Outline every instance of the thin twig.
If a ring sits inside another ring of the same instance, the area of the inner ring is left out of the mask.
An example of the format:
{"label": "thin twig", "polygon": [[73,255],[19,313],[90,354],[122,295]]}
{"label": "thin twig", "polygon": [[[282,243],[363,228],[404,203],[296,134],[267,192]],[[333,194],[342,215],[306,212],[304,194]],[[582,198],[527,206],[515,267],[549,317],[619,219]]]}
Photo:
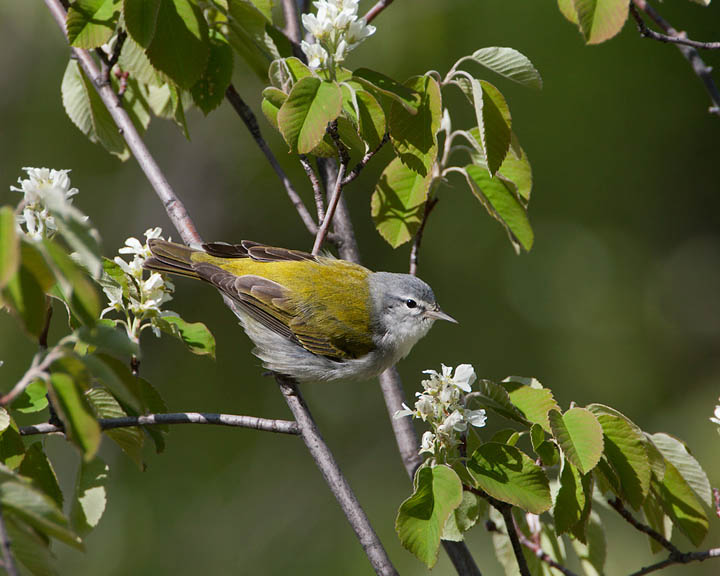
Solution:
{"label": "thin twig", "polygon": [[578,576],[574,572],[564,566],[556,561],[546,552],[542,548],[539,543],[535,542],[526,536],[516,525],[516,531],[520,543],[533,553],[536,557],[549,566],[557,570],[566,576]]}
{"label": "thin twig", "polygon": [[289,378],[277,375],[276,380],[299,426],[300,434],[330,489],[347,517],[375,571],[379,575],[398,575],[390,560],[333,456],[324,441],[301,395],[297,384]]}
{"label": "thin twig", "polygon": [[299,44],[301,40],[301,33],[298,9],[296,2],[296,0],[282,0],[283,9],[285,21],[285,27],[284,32],[288,38],[296,44]]}
{"label": "thin twig", "polygon": [[342,193],[343,182],[349,160],[349,155],[347,149],[341,141],[337,132],[337,122],[329,123],[328,131],[335,143],[339,153],[341,160],[332,194],[330,198],[326,213],[318,230],[312,250],[312,254],[318,254],[327,235]]}
{"label": "thin twig", "polygon": [[11,542],[8,535],[2,513],[2,508],[0,505],[0,546],[2,550],[3,562],[3,567],[7,573],[8,576],[20,576],[16,566],[14,558],[11,551]]}
{"label": "thin twig", "polygon": [[680,44],[700,49],[704,49],[713,50],[720,49],[720,42],[705,42],[692,40],[685,37],[684,32],[679,35],[668,35],[659,33],[649,28],[638,12],[635,4],[631,2],[629,8],[632,16],[635,20],[641,36],[645,38],[649,38],[660,42],[667,43]]}
{"label": "thin twig", "polygon": [[[201,244],[201,239],[183,204],[170,186],[166,178],[147,148],[134,125],[111,86],[104,83],[98,66],[88,51],[72,47],[71,51],[88,78],[92,80],[100,97],[125,140],[132,153],[162,202],[165,210],[186,244]],[[66,12],[59,0],[44,0],[57,24],[66,36],[65,27]]]}
{"label": "thin twig", "polygon": [[[293,421],[270,419],[241,415],[207,413],[186,412],[182,413],[168,413],[143,415],[136,417],[126,417],[97,420],[102,430],[131,427],[176,424],[201,424],[248,428],[263,431],[294,435],[299,435],[298,424]],[[25,436],[65,432],[62,426],[48,423],[20,427],[20,434]]]}
{"label": "thin twig", "polygon": [[672,554],[666,559],[658,562],[654,564],[650,565],[630,574],[630,576],[642,576],[662,569],[668,566],[678,564],[686,564],[694,562],[701,562],[708,559],[715,558],[720,558],[720,548],[715,548],[704,551],[683,553],[676,555]]}
{"label": "thin twig", "polygon": [[425,227],[430,214],[439,200],[436,196],[428,199],[425,203],[423,218],[417,231],[411,248],[409,273],[416,276],[419,257],[419,251]]}
{"label": "thin twig", "polygon": [[682,555],[680,550],[666,538],[651,527],[637,520],[627,509],[619,498],[608,499],[609,504],[613,508],[630,524],[639,531],[646,534],[657,542],[666,549],[673,555]]}
{"label": "thin twig", "polygon": [[262,135],[255,115],[248,105],[244,101],[231,83],[226,91],[226,98],[243,121],[250,132],[256,143],[263,153],[275,172],[282,182],[291,201],[308,231],[313,235],[317,234],[317,226],[310,213],[269,147]]}
{"label": "thin twig", "polygon": [[118,61],[127,35],[125,30],[121,29],[118,33],[112,52],[109,56],[100,48],[96,49],[96,53],[101,61],[101,73],[104,84],[110,85],[110,76],[112,69]]}
{"label": "thin twig", "polygon": [[[703,83],[708,94],[712,102],[709,112],[713,114],[720,115],[720,92],[713,79],[711,74],[712,68],[706,65],[695,48],[680,44],[675,45],[690,64],[694,72]],[[668,22],[645,0],[632,0],[632,4],[649,16],[666,34],[676,37],[680,36],[679,32]]]}
{"label": "thin twig", "polygon": [[380,0],[372,7],[365,13],[364,17],[367,23],[370,23],[374,19],[386,8],[391,4],[392,4],[393,0]]}
{"label": "thin twig", "polygon": [[322,187],[314,170],[312,165],[306,155],[302,154],[299,157],[302,166],[311,183],[313,189],[318,221],[322,222],[325,216],[325,204]]}
{"label": "thin twig", "polygon": [[500,502],[491,498],[490,503],[502,514],[506,527],[507,534],[511,542],[521,576],[531,576],[518,535],[512,513],[512,506],[506,503]]}
{"label": "thin twig", "polygon": [[367,152],[354,168],[348,173],[343,182],[343,186],[347,185],[358,177],[360,173],[368,163],[381,149],[389,140],[389,134],[386,133],[376,148]]}

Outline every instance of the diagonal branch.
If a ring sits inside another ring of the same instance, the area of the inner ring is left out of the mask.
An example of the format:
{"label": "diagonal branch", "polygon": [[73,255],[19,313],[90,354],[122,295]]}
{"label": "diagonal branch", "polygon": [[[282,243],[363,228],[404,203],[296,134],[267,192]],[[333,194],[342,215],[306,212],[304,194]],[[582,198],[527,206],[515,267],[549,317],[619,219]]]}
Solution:
{"label": "diagonal branch", "polygon": [[[108,430],[118,428],[175,424],[194,424],[217,425],[231,427],[238,427],[292,435],[300,435],[298,424],[293,421],[269,419],[242,415],[207,413],[185,412],[183,413],[167,413],[142,415],[137,417],[127,417],[104,419],[99,419],[98,422],[102,430]],[[60,433],[64,432],[63,426],[50,423],[41,423],[24,427],[19,429],[21,435],[26,436],[43,434]]]}
{"label": "diagonal branch", "polygon": [[379,575],[397,576],[397,572],[391,563],[386,553],[332,454],[323,440],[295,382],[288,378],[276,374],[279,387],[300,427],[300,434],[312,456],[318,464],[324,478],[352,526],[375,571]]}
{"label": "diagonal branch", "polygon": [[701,562],[708,559],[715,558],[720,558],[720,548],[715,548],[704,551],[683,553],[679,555],[672,554],[666,559],[645,567],[629,575],[632,576],[643,576],[662,569],[669,566],[677,564],[686,564],[694,562]]}
{"label": "diagonal branch", "polygon": [[651,527],[637,520],[627,509],[619,498],[607,500],[611,507],[615,509],[622,517],[636,529],[652,538],[673,555],[682,555],[681,551],[666,538]]}
{"label": "diagonal branch", "polygon": [[[689,63],[694,72],[703,83],[706,91],[710,97],[712,105],[709,109],[710,113],[720,115],[720,92],[713,79],[711,74],[712,68],[706,65],[700,56],[697,50],[693,47],[681,44],[675,44],[678,49]],[[675,37],[680,37],[680,33],[668,22],[645,0],[634,0],[630,3],[631,8],[636,7],[650,17],[667,35]]]}
{"label": "diagonal branch", "polygon": [[343,181],[343,187],[357,178],[361,172],[369,162],[381,149],[389,140],[389,133],[385,133],[382,139],[376,148],[367,152],[354,168],[347,174]]}
{"label": "diagonal branch", "polygon": [[325,216],[325,206],[322,188],[314,169],[306,155],[302,154],[299,156],[301,164],[312,185],[316,207],[318,221],[322,222]]}
{"label": "diagonal branch", "polygon": [[431,213],[439,200],[436,196],[435,196],[426,200],[422,220],[413,240],[410,256],[410,263],[409,272],[412,276],[417,274],[417,270],[419,258],[419,252],[426,224]]}
{"label": "diagonal branch", "polygon": [[369,9],[364,16],[367,23],[370,23],[374,19],[386,8],[391,4],[392,4],[393,0],[379,0],[374,6]]}
{"label": "diagonal branch", "polygon": [[265,156],[275,172],[282,182],[291,201],[298,213],[308,231],[313,235],[317,234],[317,226],[313,218],[274,155],[262,135],[255,115],[248,105],[244,101],[232,84],[226,89],[226,98],[243,121],[251,134],[256,143]]}
{"label": "diagonal branch", "polygon": [[299,44],[301,40],[301,33],[298,9],[296,2],[296,0],[282,0],[283,12],[284,12],[285,26],[284,32],[289,39],[295,44]]}

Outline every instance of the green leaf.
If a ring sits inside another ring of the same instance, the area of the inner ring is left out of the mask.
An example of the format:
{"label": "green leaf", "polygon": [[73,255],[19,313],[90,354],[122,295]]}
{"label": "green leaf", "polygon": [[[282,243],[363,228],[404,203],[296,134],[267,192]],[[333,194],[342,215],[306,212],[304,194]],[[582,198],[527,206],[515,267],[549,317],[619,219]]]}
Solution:
{"label": "green leaf", "polygon": [[512,122],[509,109],[505,99],[498,89],[488,82],[472,78],[471,83],[475,110],[483,149],[485,153],[488,169],[491,175],[495,175],[507,156],[510,145],[512,132]]}
{"label": "green leaf", "polygon": [[139,356],[139,347],[137,343],[129,339],[125,330],[116,328],[112,321],[102,320],[92,328],[86,327],[81,327],[76,333],[78,340],[87,346],[91,346],[96,350],[108,353],[122,359],[129,359],[132,355]]}
{"label": "green leaf", "polygon": [[192,88],[191,92],[195,104],[207,115],[221,104],[225,96],[225,92],[231,82],[233,67],[233,52],[226,40],[219,35],[215,35],[211,38],[208,63],[204,73]]}
{"label": "green leaf", "polygon": [[52,372],[51,377],[51,389],[57,401],[54,404],[65,427],[66,434],[81,450],[86,461],[92,459],[99,447],[101,440],[101,433],[99,425],[85,399],[70,376],[62,372]]}
{"label": "green leaf", "polygon": [[146,48],[150,45],[155,33],[159,12],[163,0],[124,0],[123,13],[124,18],[127,29],[131,37],[142,47]]}
{"label": "green leaf", "polygon": [[661,483],[654,478],[652,482],[653,487],[665,513],[672,519],[673,523],[695,546],[699,546],[706,536],[709,525],[707,516],[700,501],[688,483],[674,465],[666,459],[664,477]]}
{"label": "green leaf", "polygon": [[487,409],[495,412],[506,418],[519,422],[525,425],[530,425],[522,412],[511,402],[510,397],[506,389],[501,385],[489,380],[482,379],[477,382],[477,390],[473,392],[471,399],[474,408],[476,404]]}
{"label": "green leaf", "polygon": [[73,527],[78,534],[86,535],[97,525],[105,510],[107,497],[107,488],[109,468],[105,462],[96,456],[93,460],[82,462],[76,480],[75,495],[71,512],[71,519]]}
{"label": "green leaf", "polygon": [[82,550],[82,544],[80,538],[68,527],[68,523],[61,510],[50,497],[28,484],[17,481],[0,482],[0,503],[6,511],[11,513],[29,524],[42,533],[52,536],[74,547]]}
{"label": "green leaf", "polygon": [[[208,355],[215,359],[215,340],[212,334],[206,326],[200,322],[192,323],[188,322],[177,316],[163,316],[155,320],[160,321],[158,325],[163,330],[174,335],[184,342],[185,344],[192,353],[200,355]],[[165,324],[171,325],[169,331],[165,326]]]}
{"label": "green leaf", "polygon": [[431,76],[419,76],[409,80],[405,85],[420,95],[420,104],[410,113],[406,106],[395,101],[391,107],[388,123],[388,127],[392,143],[398,156],[406,166],[423,176],[430,173],[437,156],[437,134],[440,129],[442,117],[442,98],[440,88],[436,80]]}
{"label": "green leaf", "polygon": [[338,117],[341,111],[342,95],[339,86],[335,83],[324,81],[314,77],[306,77],[297,82],[293,87],[288,97],[282,105],[277,116],[280,131],[293,152],[301,154],[310,153],[320,142],[325,134],[327,125]]}
{"label": "green leaf", "polygon": [[[669,540],[671,539],[673,526],[672,520],[664,513],[662,506],[656,497],[655,493],[652,491],[643,503],[643,510],[647,524],[657,532]],[[663,546],[657,542],[654,538],[648,536],[648,540],[650,545],[651,551],[655,553],[665,550]]]}
{"label": "green leaf", "polygon": [[262,111],[270,124],[277,130],[279,130],[277,115],[282,105],[287,98],[287,95],[279,89],[274,87],[267,87],[262,91],[263,99],[261,105]]}
{"label": "green leaf", "polygon": [[100,314],[100,302],[97,292],[85,273],[64,251],[59,245],[49,240],[44,240],[43,247],[49,263],[54,269],[61,291],[67,304],[80,321],[87,325],[91,326],[95,324]]}
{"label": "green leaf", "polygon": [[552,503],[548,480],[543,470],[538,466],[525,454],[516,448],[503,444],[490,442],[482,445],[473,453],[468,463],[468,469],[479,487],[495,498],[537,515],[549,509]]}
{"label": "green leaf", "polygon": [[508,391],[510,400],[515,407],[521,411],[529,422],[540,424],[549,434],[551,431],[548,418],[549,411],[560,409],[551,391],[542,387],[538,388],[532,386],[520,384],[515,380],[506,379],[503,384]]}
{"label": "green leaf", "polygon": [[629,3],[624,0],[573,0],[575,9],[578,19],[579,25],[587,44],[598,44],[616,35],[622,28],[628,16]]}
{"label": "green leaf", "polygon": [[182,88],[189,89],[198,81],[206,68],[209,52],[208,28],[200,8],[190,0],[124,0],[124,15],[128,32],[137,43],[146,49],[146,54],[153,67],[165,74],[175,83]]}
{"label": "green leaf", "polygon": [[10,279],[1,294],[2,304],[12,312],[20,322],[24,330],[36,340],[44,328],[46,301],[45,294],[37,279],[28,269],[24,262]]}
{"label": "green leaf", "polygon": [[[144,469],[142,450],[144,442],[144,435],[138,427],[123,427],[107,430],[103,433],[110,438],[134,461],[140,470]],[[120,418],[129,416],[108,390],[98,386],[87,391],[86,396],[98,418]]]}
{"label": "green leaf", "polygon": [[394,158],[383,171],[371,199],[371,214],[378,232],[394,249],[412,239],[417,231],[421,223],[431,179],[430,175],[423,176],[405,165],[399,158]]}
{"label": "green leaf", "polygon": [[603,452],[603,429],[594,414],[585,408],[574,407],[562,414],[557,410],[550,411],[548,415],[553,435],[569,461],[577,467],[581,474],[586,474],[596,466]]}
{"label": "green leaf", "polygon": [[574,24],[579,25],[577,16],[577,12],[575,11],[574,0],[558,0],[558,7],[561,12],[565,18],[569,21]]}
{"label": "green leaf", "polygon": [[141,45],[134,41],[132,37],[127,37],[123,45],[118,61],[118,66],[124,71],[129,72],[129,78],[133,78],[142,84],[157,86],[161,86],[165,83],[160,73],[153,66],[145,53],[144,49]]}
{"label": "green leaf", "polygon": [[9,206],[5,206],[0,209],[0,291],[4,288],[17,271],[20,263],[20,244],[16,229],[15,215],[13,209]]}
{"label": "green leaf", "polygon": [[386,132],[386,117],[381,105],[377,101],[371,94],[363,90],[356,93],[359,116],[359,129],[361,137],[367,145],[367,150],[375,150],[380,144]]}
{"label": "green leaf", "polygon": [[296,57],[290,57],[288,58],[279,58],[272,61],[268,69],[268,77],[272,86],[287,94],[295,83],[301,79],[307,77],[319,77],[312,70]]}
{"label": "green leaf", "polygon": [[500,47],[488,47],[477,50],[469,58],[473,61],[494,72],[504,77],[526,86],[538,89],[542,89],[542,78],[530,60],[524,55],[518,51],[512,48]]}
{"label": "green leaf", "polygon": [[269,23],[272,23],[272,9],[274,0],[250,0],[253,4],[265,17]]}
{"label": "green leaf", "polygon": [[496,175],[494,179],[485,168],[474,165],[469,165],[464,168],[452,168],[464,175],[471,190],[492,217],[496,219],[505,229],[508,236],[515,249],[519,253],[521,248],[529,251],[532,247],[534,240],[534,234],[527,216],[526,209],[518,199],[516,195],[514,186],[500,175]]}
{"label": "green leaf", "polygon": [[586,502],[586,498],[591,498],[592,494],[586,494],[583,485],[582,476],[575,466],[565,459],[560,477],[560,488],[556,497],[553,515],[555,522],[555,530],[558,535],[568,532],[581,520],[582,515]]}
{"label": "green leaf", "polygon": [[66,25],[68,40],[71,46],[86,49],[91,49],[99,47],[106,43],[113,35],[120,13],[120,0],[77,0],[71,4],[67,14]]}
{"label": "green leaf", "polygon": [[55,559],[49,547],[49,542],[29,525],[10,516],[4,519],[11,544],[12,554],[35,576],[56,576],[57,572],[54,567]]}
{"label": "green leaf", "polygon": [[604,528],[598,515],[593,513],[590,517],[586,530],[586,544],[577,539],[572,539],[572,545],[581,563],[585,576],[601,576],[606,572],[604,571],[607,549]]}
{"label": "green leaf", "polygon": [[32,479],[34,485],[40,490],[54,500],[58,507],[62,509],[63,503],[63,496],[54,470],[50,462],[44,452],[43,447],[41,442],[34,442],[26,450],[25,455],[18,470],[21,475]]}
{"label": "green leaf", "polygon": [[25,450],[24,443],[15,422],[12,419],[9,424],[0,434],[0,462],[13,471],[18,468],[22,462],[25,456]]}
{"label": "green leaf", "polygon": [[623,498],[638,510],[647,495],[649,488],[651,473],[644,437],[638,427],[622,415],[607,407],[597,404],[592,404],[587,407],[597,418],[603,430],[604,438],[604,454],[616,473],[621,485]]}
{"label": "green leaf", "polygon": [[228,39],[232,47],[247,63],[263,82],[267,80],[270,62],[281,57],[278,49],[267,30],[269,22],[265,15],[252,3],[248,0],[228,0]]}
{"label": "green leaf", "polygon": [[472,492],[467,491],[463,491],[462,500],[459,506],[449,515],[444,527],[442,535],[442,540],[457,541],[462,541],[464,538],[463,533],[467,531],[475,525],[480,517],[486,512],[487,506],[487,502]]}
{"label": "green leaf", "polygon": [[665,433],[658,433],[649,436],[653,443],[659,450],[667,461],[671,462],[700,499],[704,503],[711,508],[712,505],[712,493],[709,481],[707,475],[695,458],[690,453],[685,444],[679,440]]}
{"label": "green leaf", "polygon": [[418,469],[415,480],[416,489],[412,496],[403,502],[399,510],[395,526],[403,546],[411,552],[430,568],[436,563],[442,532],[448,517],[461,504],[463,497],[462,483],[454,471],[443,465],[423,468]]}
{"label": "green leaf", "polygon": [[417,114],[417,109],[421,106],[422,97],[412,86],[407,83],[404,85],[399,83],[391,78],[380,73],[366,68],[359,68],[353,72],[352,80],[362,84],[369,92],[388,97],[402,106],[410,114]]}
{"label": "green leaf", "polygon": [[519,157],[512,152],[507,154],[498,172],[503,179],[512,183],[521,200],[525,205],[529,202],[533,183],[531,165],[524,150],[519,147],[520,153]]}
{"label": "green leaf", "polygon": [[68,116],[74,125],[94,143],[99,143],[109,152],[124,160],[130,156],[122,136],[110,114],[97,93],[92,83],[81,70],[76,60],[72,59],[68,63],[62,82],[61,88],[63,105]]}
{"label": "green leaf", "polygon": [[[498,561],[502,566],[505,576],[520,576],[517,559],[514,552],[512,544],[507,534],[503,517],[499,511],[492,507],[489,508],[489,518],[500,530],[492,532],[492,538],[495,555]],[[545,576],[540,560],[527,548],[523,548],[523,552],[530,574],[534,575],[541,575]]]}

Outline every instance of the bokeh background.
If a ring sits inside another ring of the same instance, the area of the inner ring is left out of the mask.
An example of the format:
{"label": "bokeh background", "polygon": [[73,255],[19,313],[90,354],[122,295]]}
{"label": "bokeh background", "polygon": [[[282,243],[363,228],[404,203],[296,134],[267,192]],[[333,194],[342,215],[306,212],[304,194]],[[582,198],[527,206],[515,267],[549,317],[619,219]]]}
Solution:
{"label": "bokeh background", "polygon": [[[720,439],[709,419],[720,391],[720,120],[706,112],[710,100],[675,47],[640,39],[632,23],[605,45],[585,47],[576,29],[562,18],[554,2],[507,0],[399,0],[376,21],[378,33],[353,54],[350,66],[371,65],[399,79],[431,69],[446,71],[456,59],[486,45],[511,46],[530,56],[544,77],[545,89],[538,93],[495,79],[509,100],[516,132],[532,160],[535,182],[530,212],[537,239],[531,254],[516,257],[503,232],[458,180],[443,191],[426,233],[419,274],[433,286],[443,307],[462,322],[459,326],[438,325],[399,367],[409,396],[418,388],[421,369],[471,362],[482,377],[498,379],[510,374],[535,376],[552,389],[561,404],[599,402],[618,408],[648,431],[667,431],[687,440],[717,486],[720,482]],[[162,455],[147,452],[147,468],[143,473],[109,444],[101,451],[112,467],[108,509],[98,528],[88,537],[86,554],[56,545],[60,574],[88,575],[233,574],[371,574],[361,549],[299,439],[244,430],[176,426]],[[104,253],[111,257],[126,238],[155,225],[172,230],[163,209],[134,161],[121,163],[90,142],[66,119],[60,99],[60,84],[69,51],[42,1],[3,1],[0,10],[0,201],[15,204],[19,197],[8,190],[26,165],[73,169],[72,182],[81,192],[75,201],[102,232]],[[284,191],[238,118],[225,103],[207,118],[190,113],[190,142],[170,122],[154,121],[146,142],[207,239],[236,241],[243,238],[308,249],[312,243],[286,198]],[[189,320],[203,320],[218,338],[217,362],[187,354],[177,342],[145,336],[142,371],[163,393],[170,409],[290,417],[274,383],[263,376],[247,340],[216,294],[198,283],[179,281],[173,307]],[[426,574],[424,567],[401,547],[392,528],[397,507],[410,491],[377,382],[306,386],[304,392],[322,430],[401,574]],[[381,156],[347,192],[365,264],[375,269],[406,270],[408,247],[392,251],[375,232],[368,214],[372,184],[387,158]],[[609,543],[607,574],[624,574],[652,560],[645,539],[605,512]],[[7,390],[25,370],[35,349],[6,314],[0,315],[0,387]],[[717,40],[720,5],[704,8],[687,1],[662,4],[663,15],[694,38]],[[238,63],[233,82],[258,113],[263,130],[286,170],[309,199],[308,182],[259,112],[260,82]],[[79,456],[60,439],[46,439],[64,485],[70,490]],[[479,527],[467,539],[484,575],[500,574],[487,534]],[[717,562],[669,569],[666,574],[718,574]],[[468,106],[454,117],[456,126],[470,125],[473,113]],[[707,545],[720,544],[720,520],[713,521]],[[454,573],[443,552],[433,574]],[[707,62],[720,70],[720,53],[706,53]]]}

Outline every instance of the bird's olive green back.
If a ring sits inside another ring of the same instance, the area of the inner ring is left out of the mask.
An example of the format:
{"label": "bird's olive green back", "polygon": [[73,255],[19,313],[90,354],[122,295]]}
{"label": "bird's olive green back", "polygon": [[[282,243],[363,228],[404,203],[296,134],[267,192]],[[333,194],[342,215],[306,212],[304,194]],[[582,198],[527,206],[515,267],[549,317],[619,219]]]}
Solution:
{"label": "bird's olive green back", "polygon": [[245,294],[253,299],[253,303],[289,328],[300,344],[313,353],[339,359],[359,357],[372,351],[374,347],[371,335],[371,305],[368,278],[370,271],[363,267],[346,261],[317,256],[315,260],[292,260],[260,261],[249,258],[222,258],[202,252],[193,252],[192,262],[211,264],[237,277],[257,277],[277,284],[283,289],[281,297],[274,293],[267,296],[260,290],[248,290]]}

